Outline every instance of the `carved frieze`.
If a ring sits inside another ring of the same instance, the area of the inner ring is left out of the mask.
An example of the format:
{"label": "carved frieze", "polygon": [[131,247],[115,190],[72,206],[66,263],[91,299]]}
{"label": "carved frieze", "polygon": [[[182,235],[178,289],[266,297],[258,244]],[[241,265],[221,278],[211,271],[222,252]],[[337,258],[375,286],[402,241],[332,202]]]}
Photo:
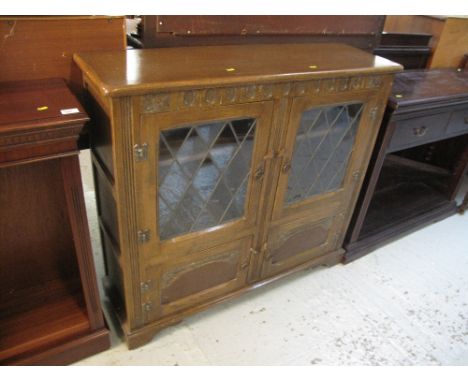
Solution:
{"label": "carved frieze", "polygon": [[324,95],[341,93],[351,91],[356,91],[368,89],[377,88],[382,85],[382,78],[379,76],[354,76],[352,77],[330,78],[319,80],[298,82],[294,84],[294,88],[292,93],[296,96],[300,96],[308,94],[315,95]]}
{"label": "carved frieze", "polygon": [[185,90],[180,92],[152,94],[143,96],[142,108],[143,113],[153,113],[182,110],[194,107],[202,107],[264,101],[288,96],[319,95],[335,94],[377,88],[382,85],[382,77],[378,75],[372,76],[355,76],[323,79],[308,81],[304,81],[270,84],[253,84],[242,86]]}
{"label": "carved frieze", "polygon": [[162,112],[170,110],[170,104],[171,94],[167,93],[161,93],[159,94],[152,94],[144,96],[143,100],[143,111],[147,113]]}
{"label": "carved frieze", "polygon": [[37,144],[38,142],[68,138],[76,138],[79,134],[82,128],[81,126],[73,126],[68,128],[64,127],[49,130],[27,131],[16,134],[8,134],[0,135],[0,146],[11,146],[21,144]]}

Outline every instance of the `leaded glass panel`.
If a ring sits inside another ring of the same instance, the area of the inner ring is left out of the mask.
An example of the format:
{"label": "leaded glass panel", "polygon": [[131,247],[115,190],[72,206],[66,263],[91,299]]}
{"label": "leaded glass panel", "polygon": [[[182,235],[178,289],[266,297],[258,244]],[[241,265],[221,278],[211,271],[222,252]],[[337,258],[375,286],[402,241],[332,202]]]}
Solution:
{"label": "leaded glass panel", "polygon": [[319,107],[306,110],[302,115],[299,128],[296,137],[288,180],[287,191],[285,197],[286,204],[291,204],[299,202],[312,196],[333,191],[341,186],[346,171],[347,165],[353,146],[363,107],[363,103],[352,103],[343,105]]}
{"label": "leaded glass panel", "polygon": [[236,119],[181,127],[160,132],[159,157],[159,232],[162,240],[216,226],[243,216],[248,182],[250,172],[256,124],[256,119]]}

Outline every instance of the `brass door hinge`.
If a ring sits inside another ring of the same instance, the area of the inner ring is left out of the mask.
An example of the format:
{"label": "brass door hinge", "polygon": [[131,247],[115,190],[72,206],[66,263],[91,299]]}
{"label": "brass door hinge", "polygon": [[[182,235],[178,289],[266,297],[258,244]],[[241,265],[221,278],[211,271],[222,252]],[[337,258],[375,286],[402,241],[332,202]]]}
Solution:
{"label": "brass door hinge", "polygon": [[144,229],[146,230],[139,230],[137,234],[138,239],[138,243],[142,244],[148,242],[150,239],[150,230],[148,229]]}
{"label": "brass door hinge", "polygon": [[151,287],[151,281],[149,280],[145,281],[140,283],[140,288],[142,293],[145,293],[149,291]]}
{"label": "brass door hinge", "polygon": [[376,117],[379,110],[379,108],[378,107],[374,107],[370,109],[370,117],[372,122],[375,122]]}
{"label": "brass door hinge", "polygon": [[148,144],[146,143],[139,145],[138,144],[134,145],[134,149],[133,147],[135,160],[137,162],[143,161],[148,159]]}
{"label": "brass door hinge", "polygon": [[147,302],[143,304],[142,303],[143,310],[147,312],[151,311],[153,308],[153,306],[151,302]]}

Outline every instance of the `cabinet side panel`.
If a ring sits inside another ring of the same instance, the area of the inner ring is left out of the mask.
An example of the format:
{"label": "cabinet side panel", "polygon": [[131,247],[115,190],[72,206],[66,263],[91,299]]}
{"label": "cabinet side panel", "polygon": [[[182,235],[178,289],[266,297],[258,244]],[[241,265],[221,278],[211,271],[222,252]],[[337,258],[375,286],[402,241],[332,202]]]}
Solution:
{"label": "cabinet side panel", "polygon": [[120,258],[120,254],[105,231],[105,230],[101,228],[101,233],[102,243],[106,266],[106,289],[112,301],[112,304],[117,313],[121,318],[124,322],[126,317],[125,312],[125,306],[124,287],[122,270],[119,262]]}
{"label": "cabinet side panel", "polygon": [[127,97],[112,99],[112,125],[114,174],[114,193],[116,201],[121,254],[120,258],[123,274],[123,282],[127,320],[127,325],[130,330],[140,327],[143,323],[143,316],[140,287],[140,261],[137,235],[139,229],[136,216],[137,212],[136,200],[134,158],[133,146],[132,125],[136,123],[133,119],[131,98]]}
{"label": "cabinet side panel", "polygon": [[116,247],[120,248],[118,232],[117,207],[115,199],[113,195],[113,190],[110,181],[107,177],[99,162],[93,158],[94,159],[93,168],[96,197],[98,204],[98,213],[101,227],[105,230],[107,234],[113,242]]}
{"label": "cabinet side panel", "polygon": [[100,104],[93,99],[92,101],[92,115],[93,125],[90,133],[91,147],[94,155],[99,161],[103,169],[111,180],[113,183],[114,173],[114,166],[112,154],[112,145],[113,143],[110,119]]}

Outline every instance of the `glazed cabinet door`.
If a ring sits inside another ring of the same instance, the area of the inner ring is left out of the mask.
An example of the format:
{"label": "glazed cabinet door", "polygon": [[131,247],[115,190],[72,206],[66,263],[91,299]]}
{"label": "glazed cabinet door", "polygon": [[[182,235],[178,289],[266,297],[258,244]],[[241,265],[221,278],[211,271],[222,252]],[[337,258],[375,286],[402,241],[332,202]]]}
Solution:
{"label": "glazed cabinet door", "polygon": [[374,125],[377,97],[371,91],[363,91],[355,94],[341,95],[338,101],[336,96],[309,96],[297,97],[293,99],[286,133],[283,138],[282,158],[277,169],[279,173],[273,206],[272,218],[266,234],[263,250],[262,277],[267,277],[312,260],[341,247],[343,225],[349,214],[364,172],[370,150],[369,145],[373,144],[377,130]]}
{"label": "glazed cabinet door", "polygon": [[194,110],[141,115],[138,142],[145,147],[147,158],[136,163],[136,195],[138,207],[137,217],[142,241],[139,247],[140,257],[144,263],[141,278],[149,286],[144,297],[153,307],[151,317],[168,314],[209,301],[245,286],[250,260],[250,251],[255,235],[264,174],[264,159],[266,155],[271,122],[272,102],[251,103],[198,109]]}

